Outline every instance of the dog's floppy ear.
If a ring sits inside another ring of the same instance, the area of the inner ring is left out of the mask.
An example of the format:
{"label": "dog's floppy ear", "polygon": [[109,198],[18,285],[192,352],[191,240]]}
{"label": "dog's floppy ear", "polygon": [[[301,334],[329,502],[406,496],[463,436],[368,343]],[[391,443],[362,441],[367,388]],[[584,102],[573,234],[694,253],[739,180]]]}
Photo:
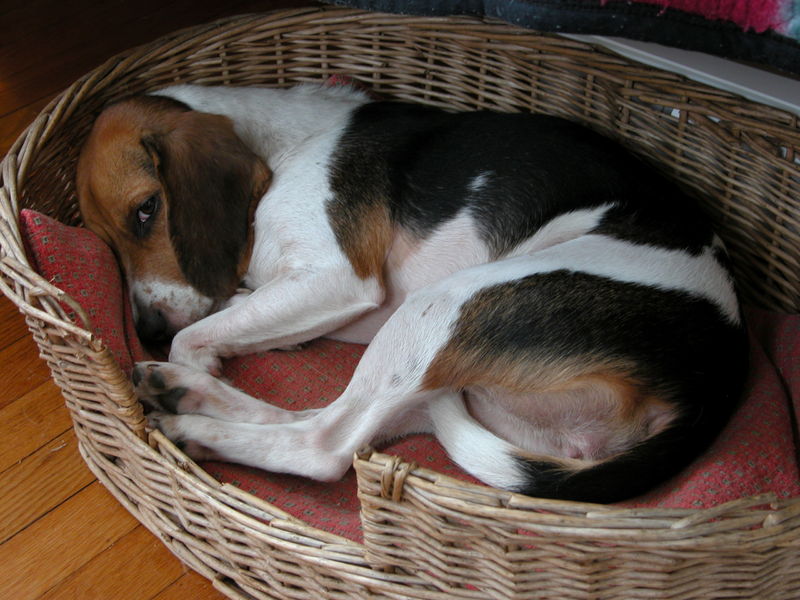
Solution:
{"label": "dog's floppy ear", "polygon": [[271,175],[267,165],[245,145],[234,131],[231,120],[223,116],[187,110],[179,115],[168,131],[143,135],[142,143],[152,157],[164,190],[169,234],[184,276],[191,285],[207,296],[219,299],[231,296],[244,273],[251,248],[253,214],[257,202],[266,191]]}

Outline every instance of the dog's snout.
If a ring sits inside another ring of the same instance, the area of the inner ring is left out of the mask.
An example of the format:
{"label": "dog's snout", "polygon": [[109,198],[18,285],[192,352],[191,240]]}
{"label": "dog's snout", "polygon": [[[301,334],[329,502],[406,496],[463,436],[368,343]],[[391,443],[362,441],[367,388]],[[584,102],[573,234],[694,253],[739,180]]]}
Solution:
{"label": "dog's snout", "polygon": [[141,339],[148,342],[167,342],[179,331],[206,316],[214,307],[214,300],[201,294],[186,284],[157,281],[138,281],[134,279],[131,284],[131,300],[137,332]]}
{"label": "dog's snout", "polygon": [[136,324],[136,330],[141,340],[153,342],[163,341],[169,337],[169,329],[167,320],[163,312],[157,308],[151,308],[147,310],[140,310]]}

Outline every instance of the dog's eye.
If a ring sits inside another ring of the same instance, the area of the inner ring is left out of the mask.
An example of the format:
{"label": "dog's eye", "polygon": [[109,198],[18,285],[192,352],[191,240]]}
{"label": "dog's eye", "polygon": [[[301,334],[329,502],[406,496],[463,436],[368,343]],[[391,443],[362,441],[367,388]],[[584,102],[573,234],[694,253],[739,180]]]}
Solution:
{"label": "dog's eye", "polygon": [[158,196],[156,195],[150,197],[137,208],[137,217],[140,224],[144,224],[152,217],[156,210],[158,205]]}
{"label": "dog's eye", "polygon": [[153,194],[135,208],[130,215],[132,231],[135,236],[140,239],[144,239],[150,233],[154,221],[153,217],[158,213],[161,201],[159,194]]}

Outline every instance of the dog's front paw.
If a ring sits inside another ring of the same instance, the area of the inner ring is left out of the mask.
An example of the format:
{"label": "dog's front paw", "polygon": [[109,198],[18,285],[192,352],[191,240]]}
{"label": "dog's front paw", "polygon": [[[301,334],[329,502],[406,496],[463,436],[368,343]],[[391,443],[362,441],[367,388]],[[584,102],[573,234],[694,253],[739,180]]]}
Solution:
{"label": "dog's front paw", "polygon": [[211,460],[219,458],[215,452],[198,440],[202,439],[212,419],[196,415],[175,415],[157,411],[153,411],[147,415],[148,426],[152,429],[158,429],[185,454],[196,461]]}
{"label": "dog's front paw", "polygon": [[207,345],[200,344],[194,341],[192,333],[187,330],[181,330],[173,339],[170,351],[169,358],[170,362],[180,364],[196,370],[206,372],[216,377],[220,376],[222,372],[222,365],[220,360],[216,353]]}
{"label": "dog's front paw", "polygon": [[137,395],[141,401],[157,411],[165,411],[174,414],[199,412],[211,386],[215,380],[212,376],[204,372],[193,370],[181,365],[159,362],[141,362],[136,364],[132,373],[132,379]]}

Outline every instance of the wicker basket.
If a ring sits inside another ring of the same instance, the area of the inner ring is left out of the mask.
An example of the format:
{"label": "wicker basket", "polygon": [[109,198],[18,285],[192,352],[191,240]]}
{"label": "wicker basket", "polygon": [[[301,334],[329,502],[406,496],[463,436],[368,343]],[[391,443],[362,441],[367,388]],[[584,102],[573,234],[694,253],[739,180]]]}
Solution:
{"label": "wicker basket", "polygon": [[20,308],[72,412],[82,454],[98,479],[178,556],[232,598],[550,598],[554,599],[657,598],[800,598],[800,501],[753,497],[708,510],[628,509],[535,499],[460,482],[368,450],[355,457],[365,541],[362,545],[315,529],[232,486],[211,479],[157,432],[148,435],[131,386],[102,342],[89,333],[88,320],[73,324],[61,304],[75,305],[28,266],[17,224],[19,208],[35,208],[71,225],[79,222],[73,180],[76,155],[95,114],[110,100],[177,82],[286,85],[348,73],[385,96],[453,108],[548,112],[580,121],[619,139],[685,185],[704,202],[731,250],[745,299],[762,307],[797,312],[800,304],[800,128],[797,117],[642,66],[584,44],[472,18],[413,18],[335,9],[307,9],[236,18],[181,32],[113,59],[71,86],[48,106],[12,148],[2,164],[0,198],[1,288]]}

